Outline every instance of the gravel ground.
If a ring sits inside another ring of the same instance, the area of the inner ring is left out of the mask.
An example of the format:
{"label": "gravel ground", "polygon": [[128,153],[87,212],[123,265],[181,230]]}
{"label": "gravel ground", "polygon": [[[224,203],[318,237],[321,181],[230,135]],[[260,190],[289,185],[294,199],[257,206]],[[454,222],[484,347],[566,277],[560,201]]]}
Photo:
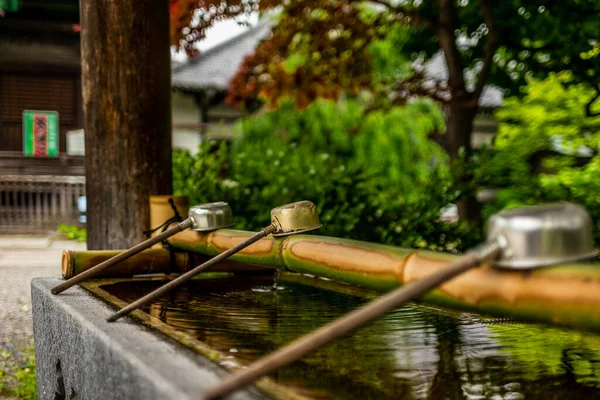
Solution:
{"label": "gravel ground", "polygon": [[45,276],[60,276],[62,249],[68,249],[85,250],[85,244],[60,240],[56,240],[51,236],[15,235],[1,235],[0,240],[0,352],[5,351],[11,354],[13,360],[17,363],[22,361],[23,350],[33,343],[30,288],[30,282],[34,277]]}

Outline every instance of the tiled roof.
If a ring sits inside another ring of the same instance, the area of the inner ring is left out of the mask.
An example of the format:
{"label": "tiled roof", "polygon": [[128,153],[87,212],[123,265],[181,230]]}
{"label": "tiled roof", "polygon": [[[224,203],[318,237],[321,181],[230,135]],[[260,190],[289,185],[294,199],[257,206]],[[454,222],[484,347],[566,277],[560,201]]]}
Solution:
{"label": "tiled roof", "polygon": [[172,75],[172,87],[188,91],[199,91],[209,89],[215,89],[221,91],[227,91],[229,82],[235,74],[242,63],[245,56],[252,53],[261,40],[270,33],[271,27],[268,22],[262,21],[255,27],[202,53],[198,56],[181,65],[174,68]]}
{"label": "tiled roof", "polygon": [[[264,19],[259,24],[240,35],[236,36],[229,40],[202,53],[198,56],[174,68],[172,76],[172,87],[188,91],[200,91],[208,89],[215,89],[221,91],[227,91],[229,82],[237,71],[245,56],[252,53],[261,40],[270,33],[271,25]],[[448,71],[444,56],[440,51],[425,64],[425,72],[432,80],[447,81],[448,77]],[[503,90],[490,84],[484,87],[478,105],[483,108],[493,109],[502,105],[503,97]],[[466,74],[467,81],[471,80],[468,72]]]}

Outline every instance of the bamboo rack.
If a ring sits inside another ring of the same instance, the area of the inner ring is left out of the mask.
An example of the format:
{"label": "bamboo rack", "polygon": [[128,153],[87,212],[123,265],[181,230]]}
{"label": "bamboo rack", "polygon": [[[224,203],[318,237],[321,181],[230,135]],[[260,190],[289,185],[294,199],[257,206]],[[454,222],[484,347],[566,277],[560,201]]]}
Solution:
{"label": "bamboo rack", "polygon": [[[451,308],[524,320],[551,323],[571,327],[600,331],[600,265],[596,263],[581,263],[524,271],[499,270],[486,265],[463,274],[424,296],[423,301]],[[386,291],[426,276],[443,268],[457,256],[447,254],[408,249],[338,238],[307,235],[298,235],[280,239],[271,237],[264,238],[233,256],[231,260],[266,267],[327,278],[379,291]],[[173,247],[191,252],[214,256],[252,236],[252,232],[223,229],[208,234],[191,231],[183,231],[168,240]]]}
{"label": "bamboo rack", "polygon": [[[486,265],[467,272],[423,296],[423,301],[449,308],[529,321],[543,322],[583,329],[600,331],[600,263],[579,263],[525,271],[500,270]],[[457,256],[448,254],[408,249],[338,238],[310,235],[297,235],[284,238],[265,237],[210,270],[212,271],[252,272],[276,269],[326,278],[381,292],[390,290],[422,278],[443,268]],[[209,233],[200,233],[190,230],[181,232],[168,240],[172,247],[185,252],[177,252],[173,259],[166,249],[153,249],[144,251],[127,261],[107,270],[102,276],[118,277],[152,273],[181,273],[226,250],[247,239],[253,232],[223,229]],[[115,255],[120,251],[67,252],[63,253],[63,278],[69,278]]]}

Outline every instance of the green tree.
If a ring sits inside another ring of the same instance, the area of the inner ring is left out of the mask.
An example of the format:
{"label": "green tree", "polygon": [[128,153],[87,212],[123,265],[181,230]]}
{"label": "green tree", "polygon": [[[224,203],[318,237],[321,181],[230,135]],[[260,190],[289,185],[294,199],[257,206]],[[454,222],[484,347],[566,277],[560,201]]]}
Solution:
{"label": "green tree", "polygon": [[[532,79],[523,89],[523,98],[512,97],[506,100],[505,105],[497,114],[500,124],[494,150],[483,156],[482,167],[477,170],[476,184],[499,187],[497,201],[486,206],[486,215],[501,209],[527,204],[556,201],[573,201],[586,207],[596,222],[596,242],[600,244],[600,182],[597,178],[600,168],[600,116],[588,117],[587,104],[596,96],[595,90],[584,84],[577,83],[571,72],[552,73],[544,80]],[[598,114],[599,108],[590,107],[591,114]]]}
{"label": "green tree", "polygon": [[[463,152],[467,158],[472,154],[471,143],[473,123],[484,88],[487,84],[495,83],[514,92],[527,76],[542,77],[551,71],[572,70],[575,81],[592,83],[598,92],[598,58],[584,57],[598,42],[600,32],[597,28],[600,6],[596,0],[513,0],[498,2],[487,0],[409,0],[397,2],[383,0],[357,1],[344,0],[325,2],[315,0],[277,1],[208,1],[200,3],[180,0],[178,9],[197,8],[197,18],[180,19],[173,29],[182,31],[181,42],[188,46],[202,37],[206,28],[214,21],[248,12],[281,6],[281,14],[272,34],[245,63],[233,84],[235,94],[239,99],[258,94],[272,100],[291,94],[299,105],[304,106],[319,97],[335,97],[342,92],[357,93],[364,89],[373,90],[371,55],[368,44],[382,37],[390,29],[397,26],[410,26],[409,39],[397,50],[414,58],[420,57],[426,60],[439,51],[443,53],[448,69],[448,81],[433,82],[418,71],[392,85],[388,97],[399,103],[410,96],[426,94],[443,103],[449,115],[447,122],[447,151],[453,161]],[[459,205],[459,213],[466,218],[476,218],[480,215],[477,204],[471,196]]]}

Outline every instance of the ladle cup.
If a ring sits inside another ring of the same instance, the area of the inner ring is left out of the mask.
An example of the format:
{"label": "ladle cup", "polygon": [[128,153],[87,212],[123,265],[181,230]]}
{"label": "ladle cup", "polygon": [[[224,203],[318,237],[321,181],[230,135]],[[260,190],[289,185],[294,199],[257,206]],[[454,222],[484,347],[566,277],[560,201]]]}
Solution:
{"label": "ladle cup", "polygon": [[321,227],[316,207],[311,201],[301,201],[274,208],[271,212],[271,224],[246,240],[216,256],[197,267],[189,271],[117,312],[107,319],[108,322],[113,322],[139,308],[161,297],[169,291],[188,281],[207,268],[229,257],[254,243],[262,238],[272,234],[275,236],[283,236],[290,235],[317,229]]}
{"label": "ladle cup", "polygon": [[343,336],[418,297],[426,292],[479,265],[485,261],[494,259],[497,267],[516,270],[546,266],[594,257],[597,253],[593,245],[591,220],[585,209],[577,205],[568,203],[558,203],[545,205],[527,207],[506,211],[493,216],[489,221],[488,240],[470,251],[442,270],[418,281],[413,282],[382,296],[363,307],[351,312],[260,359],[247,367],[229,376],[205,393],[205,399],[212,399],[224,397],[266,375]]}
{"label": "ladle cup", "polygon": [[67,289],[120,262],[125,260],[158,243],[188,228],[201,232],[211,231],[228,227],[233,225],[233,218],[230,206],[224,202],[216,202],[193,206],[189,210],[188,218],[178,224],[174,227],[135,246],[85,271],[58,285],[51,289],[52,294],[58,294]]}

